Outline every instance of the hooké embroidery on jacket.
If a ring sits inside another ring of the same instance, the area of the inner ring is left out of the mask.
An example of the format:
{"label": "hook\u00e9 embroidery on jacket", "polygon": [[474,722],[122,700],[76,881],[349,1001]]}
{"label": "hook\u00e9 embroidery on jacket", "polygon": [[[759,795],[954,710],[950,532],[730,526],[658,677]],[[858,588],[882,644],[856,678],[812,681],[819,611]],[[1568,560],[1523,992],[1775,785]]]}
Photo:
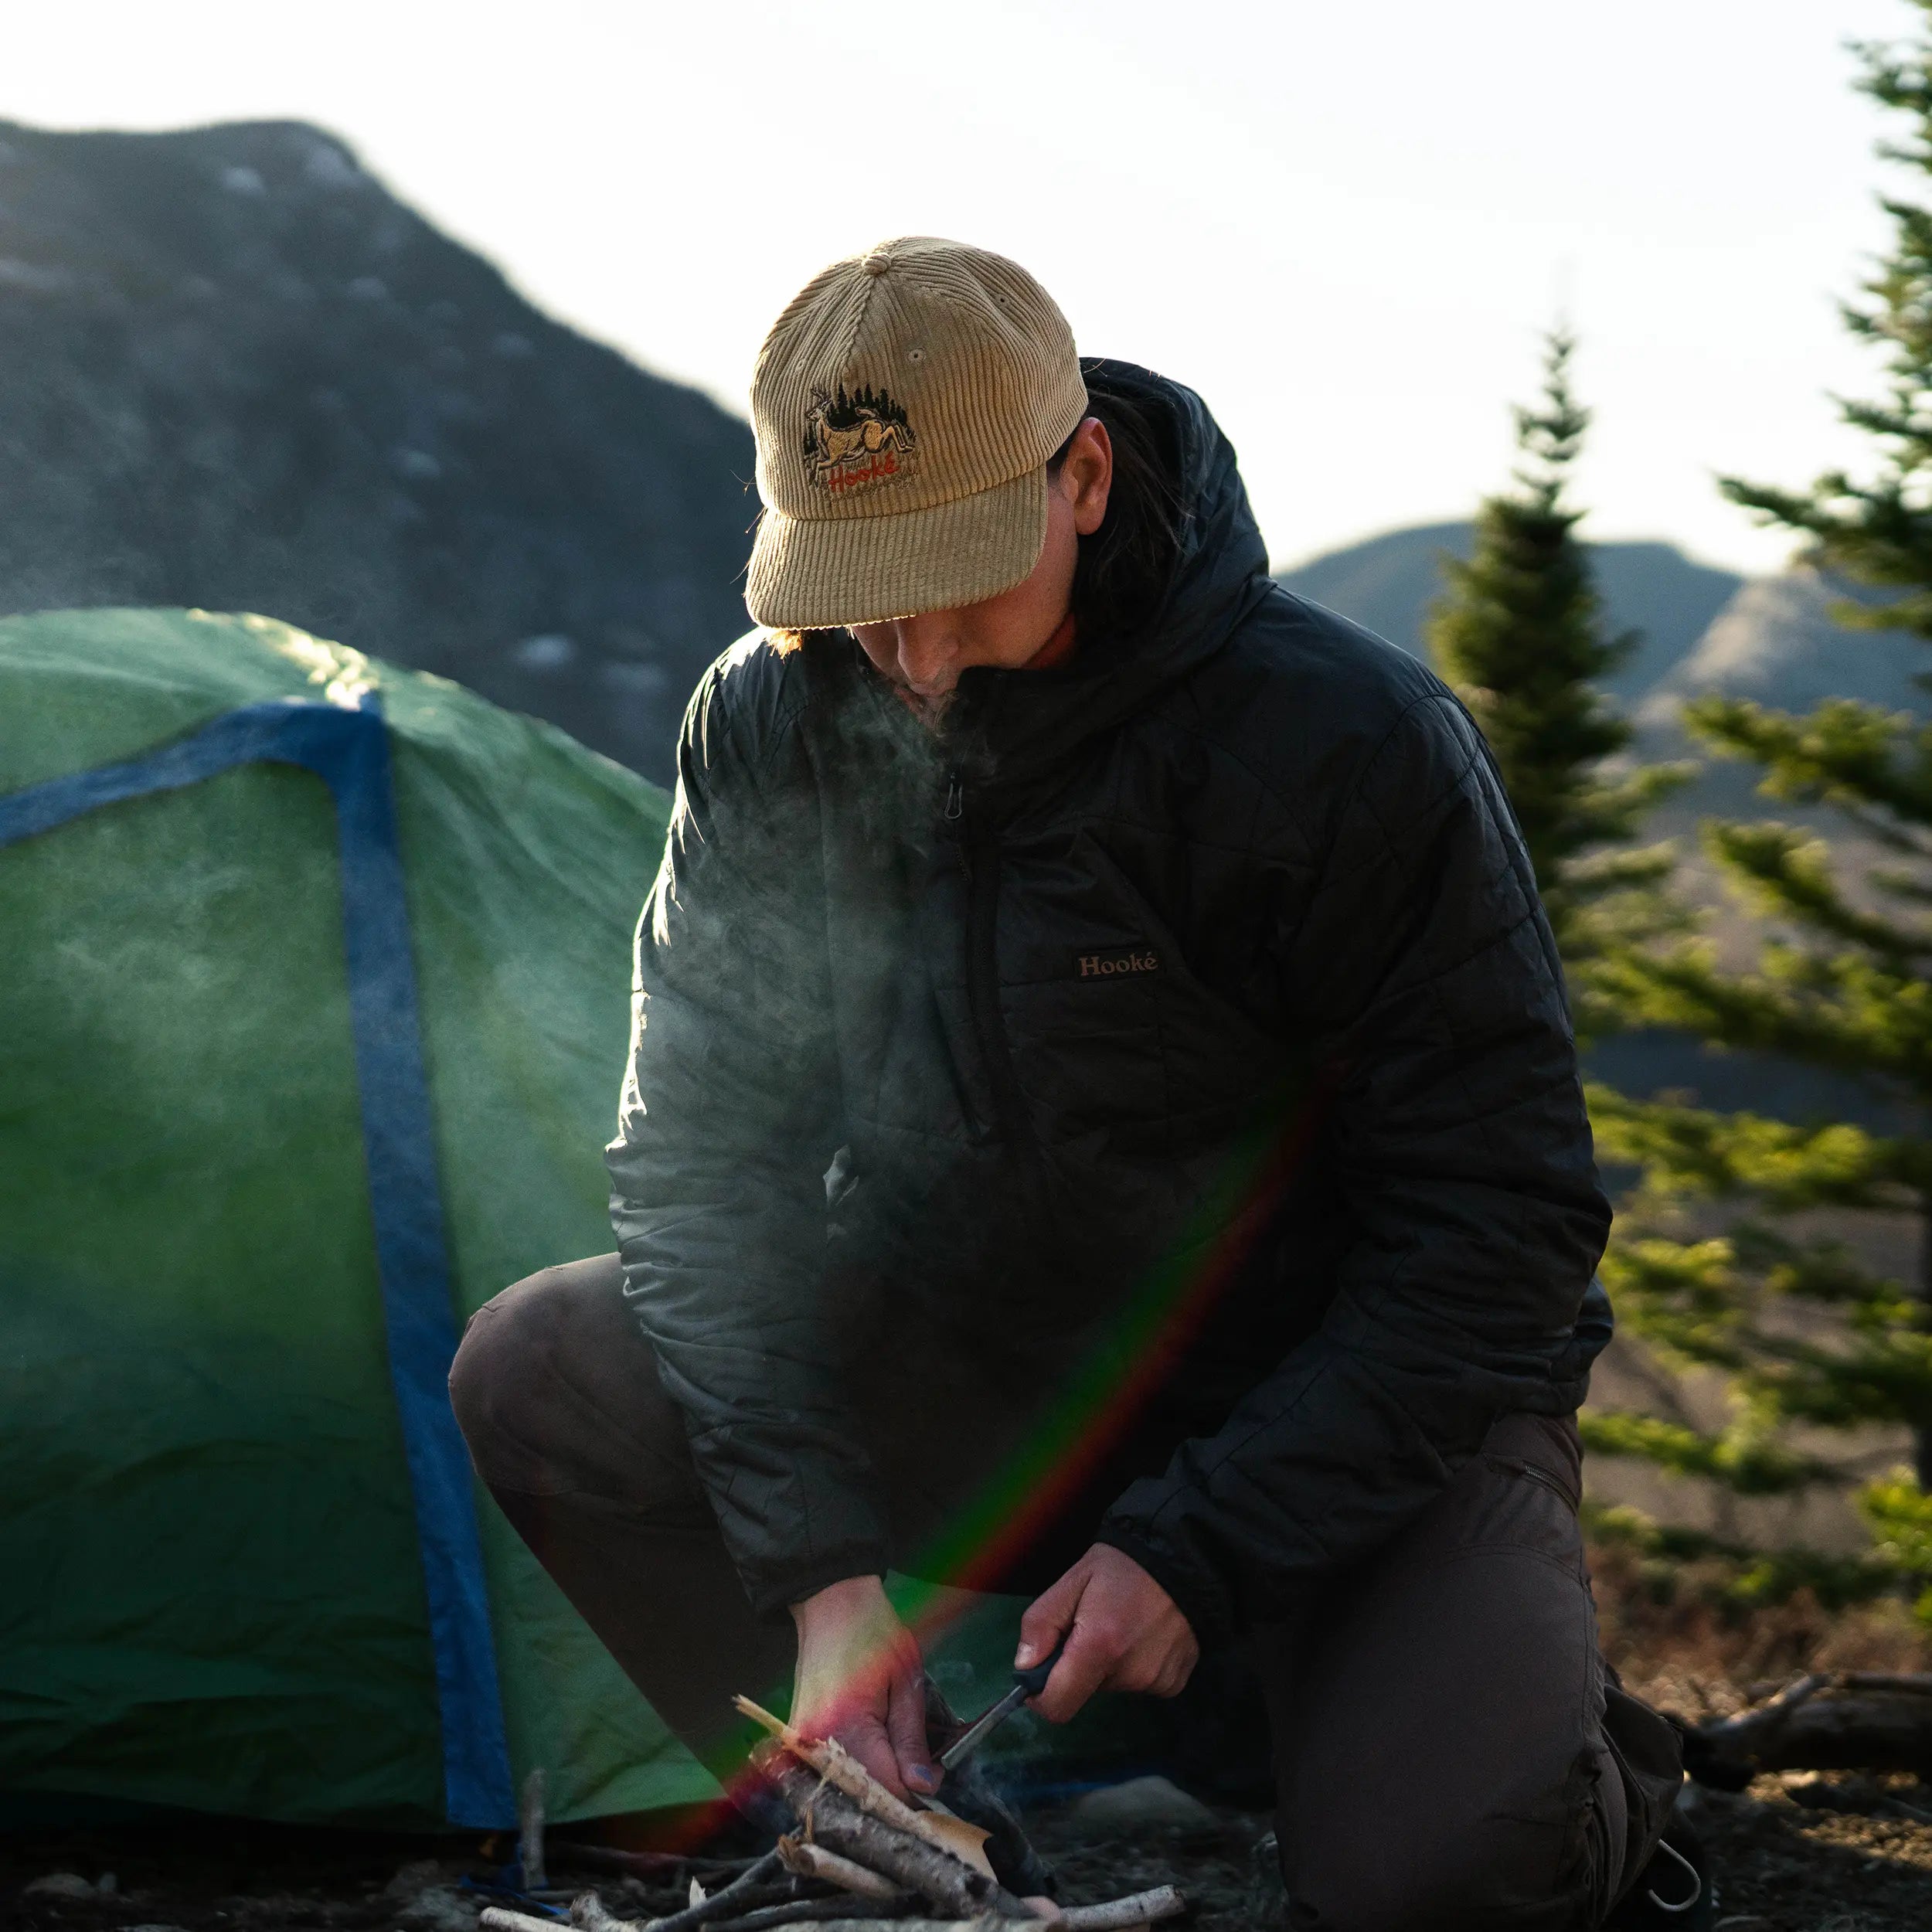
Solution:
{"label": "hook\u00e9 embroidery on jacket", "polygon": [[1156,973],[1161,969],[1158,952],[1148,947],[1079,952],[1075,956],[1075,977],[1084,979]]}

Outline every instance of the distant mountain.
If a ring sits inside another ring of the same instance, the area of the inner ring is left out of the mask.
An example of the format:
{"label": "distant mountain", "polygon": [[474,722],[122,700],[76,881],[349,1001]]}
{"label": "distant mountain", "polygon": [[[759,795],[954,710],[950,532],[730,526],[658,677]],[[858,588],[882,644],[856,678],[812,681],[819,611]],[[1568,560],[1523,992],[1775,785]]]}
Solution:
{"label": "distant mountain", "polygon": [[[1640,649],[1605,685],[1628,705],[1651,689],[1698,644],[1709,624],[1744,582],[1734,573],[1694,562],[1668,543],[1620,542],[1589,546],[1611,626],[1616,631],[1637,630],[1644,634]],[[1440,560],[1444,553],[1466,560],[1472,543],[1473,525],[1461,522],[1401,529],[1328,553],[1277,575],[1285,587],[1366,627],[1415,655],[1426,656],[1422,628],[1427,610],[1443,590]]]}
{"label": "distant mountain", "polygon": [[668,778],[679,714],[699,670],[746,623],[738,583],[755,509],[751,434],[738,418],[540,315],[488,264],[398,202],[335,138],[301,124],[237,124],[164,134],[52,133],[0,121],[0,612],[123,602],[263,611],[399,662],[449,675],[508,706],[539,713],[655,778]]}
{"label": "distant mountain", "polygon": [[1684,698],[1716,691],[1787,709],[1806,710],[1828,697],[1848,697],[1920,714],[1928,709],[1927,692],[1914,680],[1932,672],[1932,648],[1908,634],[1851,628],[1836,621],[1832,607],[1852,596],[1847,588],[1805,570],[1745,583],[1698,641],[1648,691],[1638,711],[1639,723],[1648,729],[1671,728]]}

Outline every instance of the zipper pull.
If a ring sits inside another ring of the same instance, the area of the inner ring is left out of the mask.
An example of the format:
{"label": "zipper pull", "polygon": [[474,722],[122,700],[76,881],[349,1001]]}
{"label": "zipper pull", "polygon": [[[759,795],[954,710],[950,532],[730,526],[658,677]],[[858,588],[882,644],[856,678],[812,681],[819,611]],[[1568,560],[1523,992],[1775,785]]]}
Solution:
{"label": "zipper pull", "polygon": [[949,787],[944,810],[944,818],[949,821],[957,821],[964,815],[964,789],[962,777],[955,771],[949,775]]}

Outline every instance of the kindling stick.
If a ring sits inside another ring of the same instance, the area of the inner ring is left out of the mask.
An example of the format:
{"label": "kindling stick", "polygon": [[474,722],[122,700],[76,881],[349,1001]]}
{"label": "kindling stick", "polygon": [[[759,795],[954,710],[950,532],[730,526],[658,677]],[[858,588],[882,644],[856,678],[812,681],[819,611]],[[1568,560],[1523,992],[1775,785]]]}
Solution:
{"label": "kindling stick", "polygon": [[[850,1923],[866,1921],[869,1932],[876,1920],[903,1924],[908,1901],[901,1896],[891,1901],[876,1901],[850,1893],[832,1897],[813,1897],[764,1907],[729,1920],[715,1922],[710,1932],[771,1932],[771,1929],[794,1923]],[[915,1922],[930,1932],[933,1921],[920,1920]]]}
{"label": "kindling stick", "polygon": [[499,1906],[485,1906],[481,1915],[481,1923],[486,1932],[559,1932],[558,1922]]}
{"label": "kindling stick", "polygon": [[530,1770],[522,1787],[519,1818],[519,1859],[522,1870],[522,1889],[526,1892],[539,1891],[547,1886],[544,1844],[546,1822],[545,1774],[540,1767]]}
{"label": "kindling stick", "polygon": [[1062,1932],[1124,1932],[1124,1929],[1181,1915],[1189,1908],[1185,1895],[1172,1885],[1165,1885],[1114,1900],[1093,1905],[1063,1908],[1058,1923]]}
{"label": "kindling stick", "polygon": [[572,1925],[582,1932],[629,1932],[630,1922],[621,1920],[607,1910],[597,1893],[594,1891],[581,1893],[572,1900],[570,1910]]}
{"label": "kindling stick", "polygon": [[730,1883],[682,1911],[658,1920],[644,1922],[649,1932],[688,1932],[710,1921],[735,1917],[755,1901],[748,1896],[784,1876],[783,1863],[775,1851],[764,1855]]}
{"label": "kindling stick", "polygon": [[767,1770],[811,1839],[926,1898],[951,1917],[964,1920],[991,1914],[1004,1918],[1029,1918],[1032,1916],[1019,1900],[952,1852],[899,1829],[862,1807],[845,1792],[824,1781],[804,1765],[780,1756],[767,1764]]}
{"label": "kindling stick", "polygon": [[800,1876],[818,1879],[838,1886],[844,1891],[879,1901],[900,1902],[907,1900],[904,1889],[881,1874],[815,1843],[787,1836],[780,1838],[777,1850],[788,1869]]}

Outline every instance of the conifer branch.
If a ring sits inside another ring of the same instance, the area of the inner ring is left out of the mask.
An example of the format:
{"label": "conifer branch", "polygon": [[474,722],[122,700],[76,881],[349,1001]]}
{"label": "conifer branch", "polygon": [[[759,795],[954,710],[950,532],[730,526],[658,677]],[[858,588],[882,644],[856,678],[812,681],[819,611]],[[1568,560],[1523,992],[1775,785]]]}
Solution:
{"label": "conifer branch", "polygon": [[1674,1475],[1713,1477],[1741,1495],[1786,1495],[1831,1479],[1835,1472],[1825,1462],[1791,1451],[1748,1423],[1713,1434],[1631,1411],[1591,1409],[1578,1417],[1585,1449],[1598,1455],[1639,1458]]}

